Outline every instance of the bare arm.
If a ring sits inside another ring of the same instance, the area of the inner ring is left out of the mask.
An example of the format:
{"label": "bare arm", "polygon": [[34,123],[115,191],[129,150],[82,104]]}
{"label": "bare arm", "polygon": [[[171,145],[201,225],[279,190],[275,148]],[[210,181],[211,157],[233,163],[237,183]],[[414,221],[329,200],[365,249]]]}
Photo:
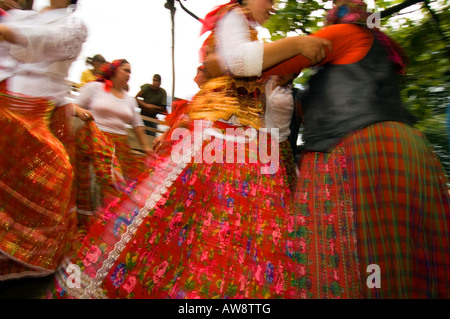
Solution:
{"label": "bare arm", "polygon": [[141,126],[133,128],[133,130],[141,145],[144,151],[147,155],[149,155],[154,152],[153,151],[151,147],[149,146],[147,138],[145,132],[145,128]]}
{"label": "bare arm", "polygon": [[88,110],[84,109],[78,105],[77,104],[73,104],[75,108],[75,113],[74,115],[79,118],[83,121],[88,122],[86,121],[94,120],[94,118],[92,114]]}
{"label": "bare arm", "polygon": [[28,43],[27,39],[22,35],[14,32],[9,28],[6,26],[2,24],[0,24],[0,42],[2,41],[6,41],[11,43],[14,44],[27,45]]}
{"label": "bare arm", "polygon": [[298,54],[300,54],[311,60],[311,64],[314,65],[326,57],[326,47],[330,52],[332,49],[332,42],[326,39],[317,37],[295,36],[297,37],[290,37],[269,43],[264,44],[263,66],[263,70],[267,69],[273,66]]}
{"label": "bare arm", "polygon": [[[299,73],[303,68],[308,67],[322,61],[331,50],[331,41],[323,38],[310,36],[306,37],[298,37],[286,38],[270,43],[264,44],[263,66],[263,70],[270,70],[263,73],[266,75],[283,74],[296,72],[297,68]],[[208,55],[204,63],[206,71],[211,78],[222,76],[225,72],[224,63],[221,57],[217,54],[213,53]],[[317,54],[315,58],[311,59],[303,55],[298,54],[291,57],[292,52],[297,52],[302,49],[308,54]],[[308,41],[312,39],[312,42]]]}

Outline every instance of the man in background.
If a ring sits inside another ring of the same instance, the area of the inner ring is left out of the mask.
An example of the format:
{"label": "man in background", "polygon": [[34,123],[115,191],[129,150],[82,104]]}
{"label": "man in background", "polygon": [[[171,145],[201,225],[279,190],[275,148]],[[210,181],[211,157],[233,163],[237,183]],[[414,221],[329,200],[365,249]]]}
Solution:
{"label": "man in background", "polygon": [[[138,104],[141,109],[141,115],[155,119],[158,114],[163,114],[167,112],[167,94],[165,90],[161,86],[161,77],[158,73],[153,76],[153,80],[152,84],[145,84],[141,86],[141,90],[137,93],[136,98]],[[146,127],[157,129],[157,123],[144,118],[144,123]],[[156,134],[154,131],[146,130],[147,135],[156,136]]]}

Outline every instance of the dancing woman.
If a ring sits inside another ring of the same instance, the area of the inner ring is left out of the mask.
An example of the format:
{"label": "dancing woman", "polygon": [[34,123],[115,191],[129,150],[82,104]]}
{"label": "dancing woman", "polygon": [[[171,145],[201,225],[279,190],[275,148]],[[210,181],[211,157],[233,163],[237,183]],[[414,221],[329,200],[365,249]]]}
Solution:
{"label": "dancing woman", "polygon": [[[298,37],[269,44],[256,43],[256,26],[265,22],[272,11],[272,0],[250,0],[242,3],[232,2],[219,8],[207,17],[213,33],[207,44],[211,50],[217,48],[226,59],[230,74],[207,82],[191,103],[188,116],[180,125],[171,147],[163,147],[149,167],[149,172],[133,190],[105,208],[104,219],[92,227],[75,259],[67,262],[58,275],[53,297],[98,298],[277,298],[296,297],[296,268],[292,265],[293,247],[288,234],[287,216],[290,211],[290,201],[288,189],[284,182],[285,169],[271,170],[271,164],[278,164],[278,159],[264,163],[258,156],[258,132],[264,107],[261,97],[264,91],[264,83],[258,83],[257,78],[263,69],[300,53],[307,54],[316,61],[321,59],[325,41],[315,38]],[[67,284],[68,274],[65,269],[71,263],[78,265],[82,272],[80,289]],[[227,161],[229,155],[237,160],[239,154],[245,154],[245,162]],[[238,128],[244,132],[240,137],[226,131]],[[274,146],[268,133],[263,142]],[[223,154],[225,143],[228,155]]]}
{"label": "dancing woman", "polygon": [[[66,1],[51,1],[50,10],[43,13],[29,13],[17,20],[13,17],[0,24],[0,37],[11,44],[10,52],[16,63],[14,69],[0,87],[0,124],[2,131],[0,138],[0,239],[0,280],[14,279],[32,276],[43,276],[53,273],[63,257],[71,251],[76,233],[76,216],[71,203],[73,171],[67,151],[59,139],[54,136],[62,132],[67,119],[66,112],[71,111],[64,99],[69,90],[65,80],[70,65],[80,52],[82,44],[87,36],[87,30],[83,23],[68,12],[67,7],[75,1]],[[58,121],[54,121],[55,116],[62,119],[63,128],[51,131],[50,122],[60,128]]]}
{"label": "dancing woman", "polygon": [[[132,68],[126,59],[119,59],[110,63],[106,63],[98,70],[98,81],[87,83],[81,90],[75,102],[76,116],[87,123],[76,132],[76,167],[75,174],[76,178],[77,208],[80,221],[88,219],[94,212],[94,205],[91,195],[91,182],[90,165],[95,175],[100,189],[99,200],[100,204],[118,195],[120,189],[133,182],[144,170],[144,157],[133,156],[128,141],[128,132],[127,125],[131,126],[144,151],[150,155],[152,151],[145,136],[144,124],[139,114],[136,110],[138,106],[136,100],[128,95],[124,88],[128,83]],[[86,221],[80,226],[85,227]]]}
{"label": "dancing woman", "polygon": [[[448,267],[450,260],[450,203],[443,168],[427,140],[412,126],[414,120],[401,101],[398,74],[404,73],[405,61],[403,52],[397,44],[377,29],[369,29],[366,24],[369,15],[365,2],[357,0],[337,1],[327,16],[327,26],[313,35],[331,40],[334,48],[319,65],[318,71],[310,80],[302,101],[304,151],[299,165],[300,175],[295,196],[295,232],[297,245],[302,247],[301,255],[303,274],[300,288],[303,295],[313,298],[449,298],[450,273]],[[312,64],[302,56],[298,56],[266,73],[275,74],[298,72]]]}

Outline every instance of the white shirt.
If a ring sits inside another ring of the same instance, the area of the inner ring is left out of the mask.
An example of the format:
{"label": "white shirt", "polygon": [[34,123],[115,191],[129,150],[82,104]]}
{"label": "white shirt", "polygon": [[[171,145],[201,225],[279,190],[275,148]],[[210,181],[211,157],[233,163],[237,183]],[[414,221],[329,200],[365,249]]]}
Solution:
{"label": "white shirt", "polygon": [[275,82],[271,78],[266,85],[266,102],[265,125],[268,128],[279,128],[279,141],[282,142],[287,140],[290,134],[290,125],[294,110],[294,101],[292,91],[292,85],[282,86],[275,87]]}
{"label": "white shirt", "polygon": [[123,135],[127,135],[127,125],[134,127],[145,126],[140,115],[136,110],[138,106],[136,99],[125,93],[124,99],[117,98],[110,92],[106,92],[104,89],[104,83],[96,82],[87,82],[81,89],[75,103],[81,107],[91,112],[98,127],[102,131],[115,134]]}
{"label": "white shirt", "polygon": [[67,103],[65,98],[71,89],[66,83],[68,71],[72,63],[78,56],[87,37],[87,28],[80,19],[76,17],[67,9],[57,9],[29,15],[26,19],[12,20],[4,23],[16,33],[24,36],[28,42],[28,46],[11,45],[10,55],[19,61],[13,75],[7,81],[7,87],[10,91],[36,97],[42,97],[56,101],[59,106]]}
{"label": "white shirt", "polygon": [[[8,78],[12,76],[17,65],[18,61],[10,55],[11,45],[9,42],[4,41],[0,43],[0,82],[1,82]],[[14,21],[21,21],[26,18],[35,13],[34,11],[30,11],[18,10],[13,9],[8,11],[6,16],[4,16],[0,19],[0,23],[6,23]]]}
{"label": "white shirt", "polygon": [[260,42],[251,40],[249,28],[247,19],[240,9],[234,9],[228,13],[218,22],[216,34],[216,51],[219,56],[223,58],[228,68],[233,75],[238,76],[261,76],[263,63],[264,44]]}

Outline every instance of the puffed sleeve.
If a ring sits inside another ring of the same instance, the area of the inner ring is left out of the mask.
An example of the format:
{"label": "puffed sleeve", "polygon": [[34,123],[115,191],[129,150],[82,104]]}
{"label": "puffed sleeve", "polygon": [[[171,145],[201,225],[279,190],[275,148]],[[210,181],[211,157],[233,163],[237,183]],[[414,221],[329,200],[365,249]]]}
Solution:
{"label": "puffed sleeve", "polygon": [[87,28],[83,22],[77,17],[70,15],[58,23],[40,24],[25,24],[13,23],[8,25],[13,31],[25,37],[28,43],[26,47],[26,62],[29,63],[44,61],[59,61],[75,59],[81,51],[82,45],[85,41],[88,33]]}
{"label": "puffed sleeve", "polygon": [[217,52],[224,60],[230,72],[236,76],[260,76],[262,71],[264,48],[263,43],[255,41],[251,41],[248,24],[244,15],[239,11],[235,9],[224,16],[218,24],[216,34],[217,48]]}

